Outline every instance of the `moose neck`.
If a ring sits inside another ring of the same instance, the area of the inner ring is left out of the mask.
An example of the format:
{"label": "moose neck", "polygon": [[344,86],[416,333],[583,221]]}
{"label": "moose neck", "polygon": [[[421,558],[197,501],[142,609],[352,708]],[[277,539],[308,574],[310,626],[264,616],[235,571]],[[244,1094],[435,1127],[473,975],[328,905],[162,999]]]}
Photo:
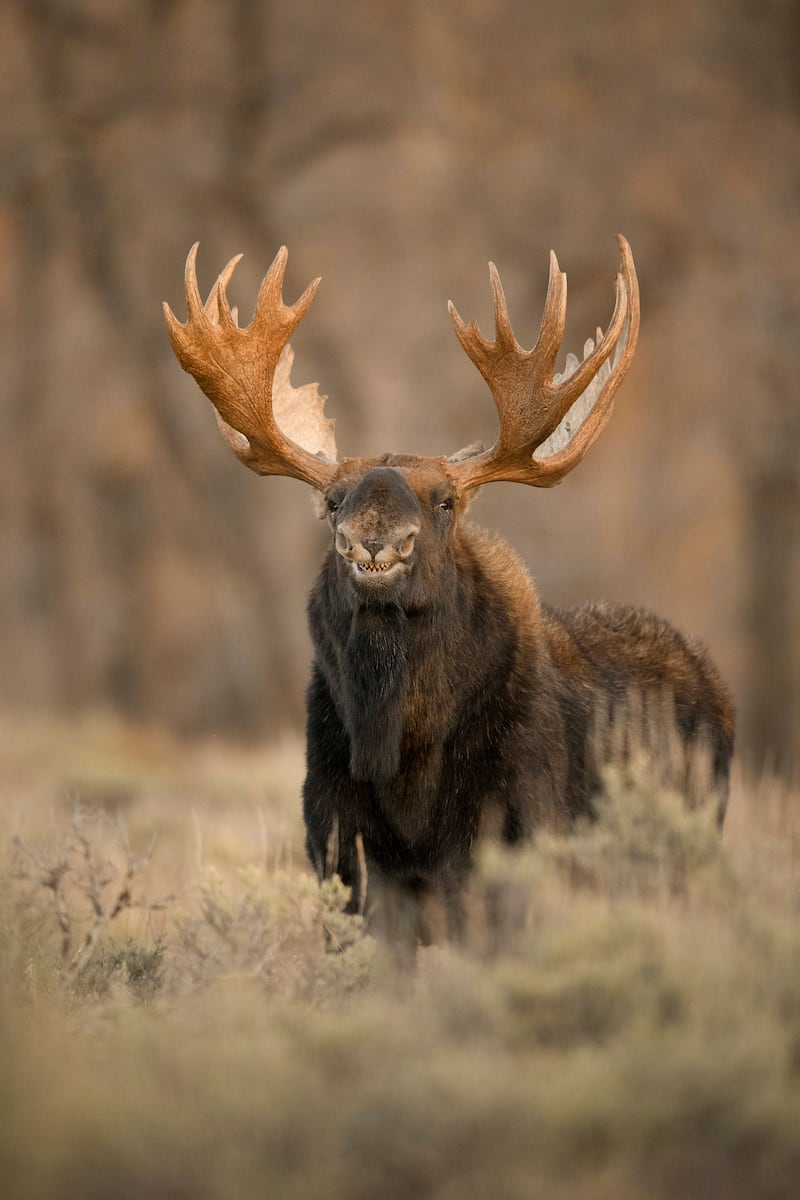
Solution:
{"label": "moose neck", "polygon": [[409,621],[405,612],[396,605],[360,609],[353,613],[347,638],[343,648],[343,682],[342,697],[345,719],[351,743],[350,766],[354,778],[364,780],[380,780],[392,778],[399,770],[409,678]]}
{"label": "moose neck", "polygon": [[423,564],[414,585],[394,600],[380,599],[377,593],[357,593],[342,576],[347,566],[333,550],[326,562],[311,599],[309,615],[319,665],[324,674],[350,741],[350,769],[354,778],[379,783],[395,777],[401,767],[401,758],[411,712],[415,723],[426,727],[442,709],[442,702],[432,695],[449,692],[447,646],[451,645],[457,620],[458,573],[449,555],[429,575]]}

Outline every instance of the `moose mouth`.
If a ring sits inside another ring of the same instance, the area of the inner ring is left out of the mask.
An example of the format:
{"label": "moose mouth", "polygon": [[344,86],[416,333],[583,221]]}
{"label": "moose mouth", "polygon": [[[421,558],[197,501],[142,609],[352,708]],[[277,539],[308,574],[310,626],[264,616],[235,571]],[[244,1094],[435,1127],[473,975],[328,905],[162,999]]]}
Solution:
{"label": "moose mouth", "polygon": [[386,580],[402,574],[408,569],[408,564],[401,560],[397,560],[391,563],[380,563],[372,562],[368,563],[358,562],[353,562],[354,574],[359,580]]}

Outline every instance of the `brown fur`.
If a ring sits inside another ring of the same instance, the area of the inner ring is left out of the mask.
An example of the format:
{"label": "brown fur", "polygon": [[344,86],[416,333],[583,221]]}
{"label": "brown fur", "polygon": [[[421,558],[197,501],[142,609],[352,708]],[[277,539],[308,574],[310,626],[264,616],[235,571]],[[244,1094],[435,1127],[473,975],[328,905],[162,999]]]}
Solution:
{"label": "brown fur", "polygon": [[[567,829],[579,815],[589,815],[598,784],[597,713],[624,725],[635,708],[639,727],[672,719],[663,699],[669,695],[680,745],[686,750],[703,737],[711,748],[716,778],[724,791],[733,741],[733,709],[724,687],[704,651],[664,621],[640,610],[602,604],[565,612],[541,606],[527,569],[507,542],[464,519],[469,493],[459,494],[442,460],[388,456],[345,463],[325,497],[334,540],[308,604],[315,659],[308,696],[308,773],[303,793],[309,853],[322,875],[333,864],[358,893],[357,834],[362,837],[370,883],[411,904],[409,921],[417,922],[419,899],[432,890],[446,897],[454,931],[460,923],[460,895],[478,836],[491,829],[509,843],[530,836],[540,827]],[[360,572],[352,556],[397,559],[414,525],[413,550],[394,573]]]}

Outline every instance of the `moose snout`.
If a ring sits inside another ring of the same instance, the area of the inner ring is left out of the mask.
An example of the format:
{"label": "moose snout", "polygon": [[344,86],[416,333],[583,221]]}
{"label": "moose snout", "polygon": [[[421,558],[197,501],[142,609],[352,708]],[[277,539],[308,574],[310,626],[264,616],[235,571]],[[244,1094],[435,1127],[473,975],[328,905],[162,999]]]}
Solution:
{"label": "moose snout", "polygon": [[372,563],[389,565],[408,559],[414,548],[415,540],[420,528],[418,523],[409,522],[382,534],[376,531],[370,531],[365,535],[364,531],[358,529],[356,522],[342,521],[337,528],[335,542],[337,552],[348,560],[357,563]]}

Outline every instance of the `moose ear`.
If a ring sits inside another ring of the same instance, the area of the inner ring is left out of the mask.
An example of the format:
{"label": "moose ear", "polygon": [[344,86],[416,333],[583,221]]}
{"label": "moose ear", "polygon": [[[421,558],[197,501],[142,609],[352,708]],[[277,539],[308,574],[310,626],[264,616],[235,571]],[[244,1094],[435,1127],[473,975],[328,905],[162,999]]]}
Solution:
{"label": "moose ear", "polygon": [[[446,459],[447,464],[455,464],[463,462],[483,453],[485,450],[485,445],[481,442],[475,442],[461,449]],[[466,512],[469,507],[480,491],[480,487],[474,487],[462,492],[461,513]]]}
{"label": "moose ear", "polygon": [[448,457],[445,461],[449,464],[462,462],[484,452],[486,448],[482,442],[475,442],[461,449]]}
{"label": "moose ear", "polygon": [[325,498],[324,493],[316,489],[311,492],[310,499],[316,516],[321,520],[325,520],[328,516],[329,512]]}

